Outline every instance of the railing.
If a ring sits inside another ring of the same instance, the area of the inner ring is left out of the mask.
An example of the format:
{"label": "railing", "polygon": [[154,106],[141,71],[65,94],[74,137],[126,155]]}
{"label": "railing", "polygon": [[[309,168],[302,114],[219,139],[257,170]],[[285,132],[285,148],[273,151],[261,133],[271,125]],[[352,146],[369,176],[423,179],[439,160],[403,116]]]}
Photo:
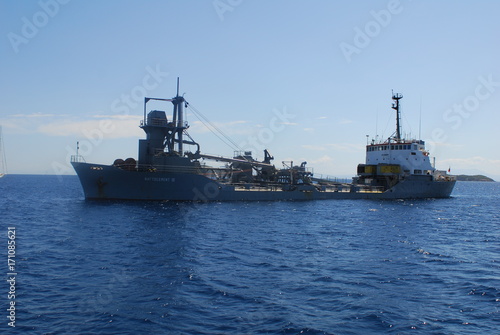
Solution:
{"label": "railing", "polygon": [[153,119],[144,120],[140,120],[140,127],[148,126],[169,127],[186,128],[190,127],[187,121],[176,121],[176,125],[175,126],[173,122],[168,122],[167,119],[157,118],[151,118]]}
{"label": "railing", "polygon": [[316,174],[314,174],[314,176],[312,179],[315,181],[324,181],[336,183],[347,183],[347,184],[352,182],[352,179],[350,178],[340,178],[328,175]]}
{"label": "railing", "polygon": [[72,155],[71,158],[71,162],[83,163],[87,163],[86,162],[83,156],[79,155]]}

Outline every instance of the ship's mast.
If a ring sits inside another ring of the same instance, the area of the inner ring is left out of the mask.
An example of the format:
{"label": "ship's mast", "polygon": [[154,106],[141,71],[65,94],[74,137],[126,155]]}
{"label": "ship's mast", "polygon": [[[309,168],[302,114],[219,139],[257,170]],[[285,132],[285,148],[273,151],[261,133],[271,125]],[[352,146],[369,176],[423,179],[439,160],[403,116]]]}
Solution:
{"label": "ship's mast", "polygon": [[398,93],[394,94],[393,92],[392,99],[396,102],[392,104],[392,109],[396,110],[396,134],[395,138],[397,141],[401,140],[401,135],[400,116],[400,104],[399,100],[403,97],[402,94]]}
{"label": "ship's mast", "polygon": [[183,107],[185,100],[182,96],[179,96],[179,78],[177,78],[177,92],[176,97],[171,100],[174,105],[173,122],[177,130],[177,139],[172,140],[172,146],[176,141],[178,144],[178,151],[179,155],[183,156],[183,133],[186,128],[184,124]]}
{"label": "ship's mast", "polygon": [[[183,132],[189,127],[184,120],[184,113],[183,108],[187,103],[183,96],[179,96],[179,77],[177,80],[177,92],[176,96],[170,99],[156,98],[145,97],[144,106],[144,119],[141,123],[141,127],[146,133],[148,137],[144,140],[140,140],[139,147],[139,158],[140,164],[152,164],[153,158],[163,151],[171,155],[180,156],[184,156],[184,144],[192,145],[196,145],[198,148],[196,153],[199,154],[199,147],[198,143],[194,142],[190,136]],[[173,108],[172,122],[169,123],[165,111],[153,110],[146,115],[146,105],[150,100],[172,102]],[[185,134],[190,140],[184,139]]]}

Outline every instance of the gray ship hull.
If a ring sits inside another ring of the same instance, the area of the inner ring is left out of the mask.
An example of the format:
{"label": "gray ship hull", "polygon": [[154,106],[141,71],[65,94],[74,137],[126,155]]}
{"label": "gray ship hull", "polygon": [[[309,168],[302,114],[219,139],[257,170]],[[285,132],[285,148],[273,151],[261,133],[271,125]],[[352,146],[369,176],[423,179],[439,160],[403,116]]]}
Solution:
{"label": "gray ship hull", "polygon": [[114,166],[94,164],[79,162],[71,162],[79,177],[86,199],[140,200],[175,201],[267,201],[304,200],[349,199],[390,199],[449,198],[455,184],[454,180],[444,181],[437,181],[428,176],[410,176],[384,192],[378,191],[367,191],[354,185],[349,188],[334,189],[330,188],[322,188],[316,185],[278,185],[262,187],[255,185],[239,185],[219,183],[200,174],[188,173],[129,171]]}

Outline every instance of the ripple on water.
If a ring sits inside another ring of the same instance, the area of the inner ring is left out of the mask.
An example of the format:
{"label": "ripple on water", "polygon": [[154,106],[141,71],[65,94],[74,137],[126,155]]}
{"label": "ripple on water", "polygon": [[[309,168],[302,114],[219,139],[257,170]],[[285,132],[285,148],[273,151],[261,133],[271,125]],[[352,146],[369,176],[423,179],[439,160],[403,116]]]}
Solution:
{"label": "ripple on water", "polygon": [[[189,204],[133,202],[84,202],[76,177],[53,178],[44,176],[15,177],[2,180],[1,188],[12,190],[0,202],[6,224],[15,224],[18,235],[19,325],[22,330],[38,333],[166,333],[243,334],[258,333],[281,334],[360,334],[401,333],[424,334],[495,333],[499,327],[498,251],[499,235],[497,231],[499,198],[498,185],[482,186],[480,195],[473,184],[458,184],[454,198],[422,201],[340,201]],[[10,180],[16,184],[15,192],[5,182]]]}

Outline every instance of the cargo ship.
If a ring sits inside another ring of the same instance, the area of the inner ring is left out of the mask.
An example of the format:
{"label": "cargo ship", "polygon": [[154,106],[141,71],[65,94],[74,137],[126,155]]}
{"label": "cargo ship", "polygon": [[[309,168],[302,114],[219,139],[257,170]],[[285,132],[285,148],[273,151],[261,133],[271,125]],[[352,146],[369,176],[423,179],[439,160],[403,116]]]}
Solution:
{"label": "cargo ship", "polygon": [[[86,199],[177,201],[272,201],[346,199],[399,199],[444,198],[450,197],[456,181],[455,177],[434,168],[423,140],[405,139],[401,136],[400,115],[401,94],[392,94],[392,108],[396,113],[396,132],[385,140],[377,142],[373,140],[366,145],[366,162],[357,166],[357,175],[348,182],[316,177],[304,162],[298,165],[284,163],[279,169],[272,162],[274,158],[266,148],[263,161],[256,160],[249,151],[237,151],[231,158],[202,153],[200,145],[188,134],[189,123],[185,121],[185,109],[190,105],[179,93],[179,85],[177,81],[177,95],[171,99],[157,98],[144,98],[144,116],[140,124],[146,135],[146,139],[139,139],[138,158],[117,159],[110,165],[87,163],[79,153],[71,157],[71,162],[79,178]],[[163,110],[147,110],[149,101],[158,101],[174,105],[170,119]],[[215,166],[218,162],[224,166]]]}

